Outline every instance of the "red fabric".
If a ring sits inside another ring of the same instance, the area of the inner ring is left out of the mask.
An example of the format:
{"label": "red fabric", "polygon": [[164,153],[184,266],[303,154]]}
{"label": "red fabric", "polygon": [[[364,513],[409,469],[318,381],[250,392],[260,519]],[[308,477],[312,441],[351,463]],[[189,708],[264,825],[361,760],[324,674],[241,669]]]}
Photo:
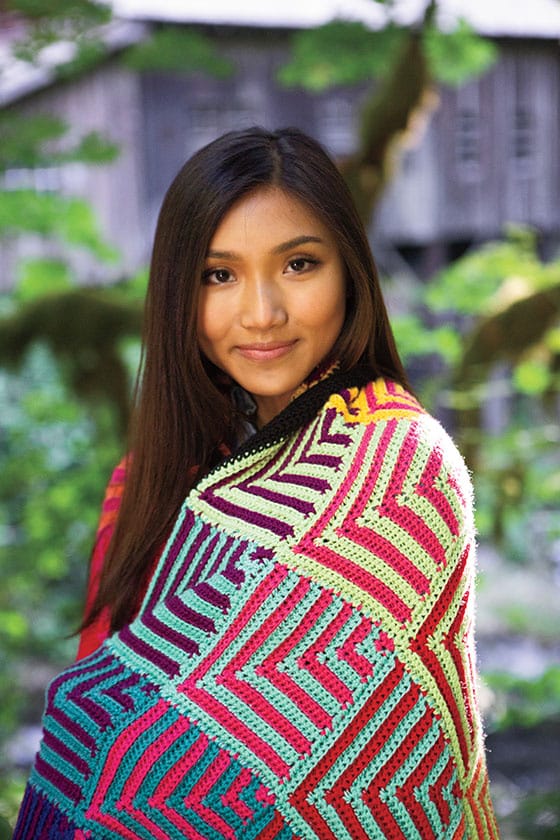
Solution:
{"label": "red fabric", "polygon": [[[126,457],[121,460],[112,474],[104,498],[90,565],[90,570],[86,598],[85,615],[87,615],[96,597],[107,550],[115,527],[125,484],[126,470]],[[108,608],[105,608],[98,616],[95,621],[83,630],[80,636],[77,655],[77,660],[85,657],[96,650],[110,634],[110,617]]]}

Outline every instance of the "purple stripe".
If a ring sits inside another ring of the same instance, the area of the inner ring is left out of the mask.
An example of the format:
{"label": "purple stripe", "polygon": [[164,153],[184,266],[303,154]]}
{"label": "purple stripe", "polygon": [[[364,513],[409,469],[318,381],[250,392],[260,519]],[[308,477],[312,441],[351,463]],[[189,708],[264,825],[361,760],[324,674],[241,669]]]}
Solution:
{"label": "purple stripe", "polygon": [[119,639],[128,647],[138,655],[148,661],[152,662],[162,671],[170,677],[178,676],[179,670],[178,663],[161,652],[156,650],[133,633],[130,624],[122,629],[119,634]]}
{"label": "purple stripe", "polygon": [[[215,559],[210,569],[207,568],[208,560],[214,553],[216,545],[219,539],[219,534],[216,532],[212,537],[205,549],[201,554],[191,576],[191,580],[193,584],[197,584],[204,573],[206,577],[214,570],[219,562],[219,558]],[[210,530],[208,526],[203,526],[201,531],[193,542],[191,549],[191,557],[196,558],[201,551],[202,543],[207,539]]]}
{"label": "purple stripe", "polygon": [[125,666],[116,660],[112,656],[107,660],[112,663],[113,667],[101,672],[94,673],[89,679],[81,681],[72,691],[69,696],[73,696],[75,692],[84,693],[92,689],[106,681],[115,678],[125,670]]}
{"label": "purple stripe", "polygon": [[28,822],[32,816],[31,808],[36,806],[36,794],[28,782],[20,808],[17,821],[13,835],[12,840],[19,840],[26,837],[33,837],[34,835],[30,834],[28,830]]}
{"label": "purple stripe", "polygon": [[318,492],[324,492],[331,489],[331,484],[326,480],[311,476],[302,475],[298,475],[291,473],[287,473],[283,474],[275,474],[273,477],[275,481],[291,484],[304,487],[315,490]]}
{"label": "purple stripe", "polygon": [[202,582],[193,587],[193,590],[198,597],[219,609],[222,613],[226,614],[231,604],[229,597],[206,582]]}
{"label": "purple stripe", "polygon": [[282,521],[253,511],[249,511],[245,508],[227,501],[216,496],[212,490],[208,489],[201,494],[201,498],[214,508],[227,515],[244,521],[248,521],[255,525],[271,532],[282,538],[284,538],[293,534],[293,528],[289,524]]}
{"label": "purple stripe", "polygon": [[[180,649],[191,655],[199,653],[199,646],[191,639],[182,632],[176,630],[160,620],[151,612],[142,614],[141,623],[166,642],[170,642]],[[192,625],[197,626],[195,621],[191,619],[191,615],[198,615],[188,608],[184,608],[185,612],[184,616],[180,614],[180,606],[184,607],[178,598],[171,598],[164,601],[167,608],[181,620]],[[173,601],[177,602],[175,609],[173,609]]]}
{"label": "purple stripe", "polygon": [[315,509],[314,505],[307,501],[272,490],[262,486],[252,485],[250,489],[250,493],[252,497],[258,496],[268,501],[292,508],[304,514],[313,513]]}
{"label": "purple stripe", "polygon": [[107,689],[103,689],[103,693],[110,697],[124,709],[128,711],[132,710],[134,707],[134,702],[131,696],[125,693],[125,690],[138,684],[140,677],[138,674],[133,674],[117,684]]}
{"label": "purple stripe", "polygon": [[252,556],[252,560],[255,562],[270,560],[275,560],[275,553],[272,549],[268,549],[263,547],[257,547]]}
{"label": "purple stripe", "polygon": [[24,837],[39,837],[37,830],[40,822],[44,821],[45,817],[44,816],[45,808],[53,808],[51,804],[43,795],[41,798],[41,804],[37,803],[37,807],[33,815],[33,823],[31,826],[32,831],[28,834]]}
{"label": "purple stripe", "polygon": [[[314,489],[320,492],[330,489],[330,484],[326,480],[306,475],[295,475],[290,472],[284,472],[288,469],[293,469],[293,464],[302,462],[306,463],[313,462],[314,456],[306,459],[305,454],[315,442],[315,431],[309,434],[303,450],[304,455],[299,457],[297,451],[305,435],[302,429],[276,472],[272,473],[272,476],[275,481],[293,483],[297,485],[304,486]],[[336,459],[338,463],[341,459]],[[325,456],[318,456],[322,458]]]}
{"label": "purple stripe", "polygon": [[155,581],[154,588],[147,606],[150,607],[159,600],[163,587],[169,576],[173,566],[188,534],[193,524],[193,516],[191,511],[187,509],[185,513],[185,518],[172,544],[169,548],[164,564]]}
{"label": "purple stripe", "polygon": [[36,771],[54,786],[75,803],[79,803],[82,798],[81,790],[79,786],[72,782],[64,776],[57,770],[49,764],[39,755],[36,760],[35,767]]}
{"label": "purple stripe", "polygon": [[237,566],[237,563],[246,549],[247,543],[244,542],[237,545],[227,562],[226,566],[222,572],[223,577],[236,586],[239,586],[245,582],[245,574],[243,570]]}
{"label": "purple stripe", "polygon": [[112,669],[96,675],[78,685],[67,695],[70,700],[87,715],[91,718],[100,729],[104,730],[111,725],[111,715],[96,701],[86,696],[86,693],[109,679],[113,679],[124,671],[124,666],[120,663]]}
{"label": "purple stripe", "polygon": [[53,709],[50,713],[51,718],[55,721],[64,729],[68,732],[88,750],[92,756],[96,754],[96,742],[93,736],[84,729],[60,709]]}
{"label": "purple stripe", "polygon": [[326,410],[324,418],[321,425],[320,442],[323,443],[333,443],[338,445],[347,446],[351,444],[352,440],[351,435],[340,433],[331,433],[330,430],[333,423],[337,417],[337,412],[335,408],[331,408]]}
{"label": "purple stripe", "polygon": [[[207,633],[216,633],[214,621],[209,617],[201,613],[184,603],[181,598],[175,596],[166,601],[166,605],[173,614],[182,621]],[[196,652],[198,652],[198,646]]]}
{"label": "purple stripe", "polygon": [[90,769],[88,764],[49,730],[45,730],[43,740],[45,745],[74,767],[87,779],[90,774]]}

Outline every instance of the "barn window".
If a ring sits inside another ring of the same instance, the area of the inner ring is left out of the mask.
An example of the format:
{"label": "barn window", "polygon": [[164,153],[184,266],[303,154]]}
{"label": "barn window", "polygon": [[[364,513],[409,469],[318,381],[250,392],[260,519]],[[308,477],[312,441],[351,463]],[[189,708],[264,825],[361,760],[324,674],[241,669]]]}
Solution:
{"label": "barn window", "polygon": [[463,108],[458,111],[456,125],[455,149],[457,165],[461,168],[466,168],[471,169],[478,166],[480,162],[480,142],[479,119],[478,112],[471,108]]}
{"label": "barn window", "polygon": [[526,165],[532,160],[533,154],[533,131],[532,116],[528,108],[519,106],[514,110],[513,127],[512,149],[514,161],[521,165]]}

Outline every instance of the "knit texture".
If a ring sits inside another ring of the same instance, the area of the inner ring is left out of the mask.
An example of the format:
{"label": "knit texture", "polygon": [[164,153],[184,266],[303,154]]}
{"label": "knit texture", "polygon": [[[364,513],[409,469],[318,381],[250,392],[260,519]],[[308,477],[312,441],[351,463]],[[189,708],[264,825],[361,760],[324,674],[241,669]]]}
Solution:
{"label": "knit texture", "polygon": [[14,839],[185,838],[313,838],[327,840],[461,838],[496,838],[476,700],[472,635],[473,531],[470,482],[464,464],[443,429],[399,386],[381,379],[363,384],[363,374],[335,374],[302,394],[277,418],[199,482],[187,498],[154,573],[136,620],[53,681],[48,690],[42,746],[33,767]]}

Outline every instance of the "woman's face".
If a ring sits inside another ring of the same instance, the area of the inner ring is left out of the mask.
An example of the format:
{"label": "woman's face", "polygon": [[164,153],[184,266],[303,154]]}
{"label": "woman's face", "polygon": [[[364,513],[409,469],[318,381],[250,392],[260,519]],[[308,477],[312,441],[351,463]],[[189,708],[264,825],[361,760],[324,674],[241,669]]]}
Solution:
{"label": "woman's face", "polygon": [[345,271],[336,243],[328,229],[304,204],[278,187],[259,188],[235,204],[225,216],[211,240],[204,274],[198,314],[198,340],[204,355],[252,395],[257,405],[259,424],[266,423],[287,405],[293,393],[319,363],[328,355],[341,331],[345,315]]}

